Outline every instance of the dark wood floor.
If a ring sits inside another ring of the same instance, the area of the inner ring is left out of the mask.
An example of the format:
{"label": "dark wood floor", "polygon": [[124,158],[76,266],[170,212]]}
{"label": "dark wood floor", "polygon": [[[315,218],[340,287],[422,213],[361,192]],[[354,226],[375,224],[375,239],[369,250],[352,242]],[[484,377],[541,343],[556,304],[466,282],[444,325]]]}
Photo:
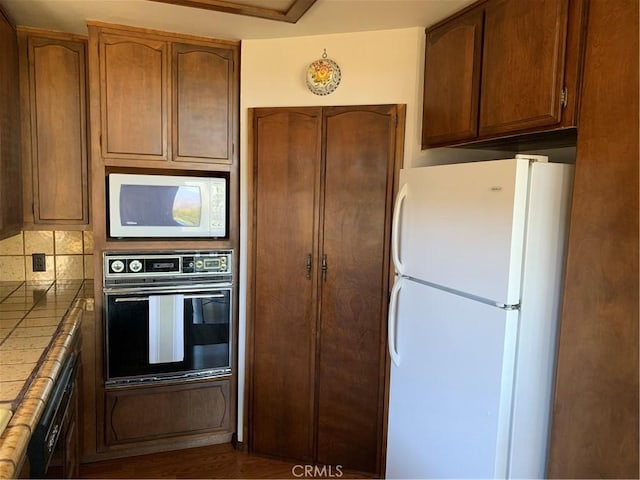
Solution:
{"label": "dark wood floor", "polygon": [[334,469],[330,471],[327,466],[324,471],[326,475],[322,477],[322,470],[311,471],[312,475],[304,475],[304,464],[274,460],[237,451],[229,444],[212,446],[105,461],[82,465],[80,472],[81,478],[124,479],[170,478],[175,479],[255,479],[259,478],[270,479],[309,479],[330,478],[334,479],[369,478],[361,475]]}

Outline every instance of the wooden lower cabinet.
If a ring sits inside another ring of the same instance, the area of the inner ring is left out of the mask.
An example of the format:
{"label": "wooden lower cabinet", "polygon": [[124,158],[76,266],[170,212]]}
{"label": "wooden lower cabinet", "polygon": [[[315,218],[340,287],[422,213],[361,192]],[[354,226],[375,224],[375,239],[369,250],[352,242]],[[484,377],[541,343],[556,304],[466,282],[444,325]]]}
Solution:
{"label": "wooden lower cabinet", "polygon": [[386,357],[386,308],[388,295],[390,223],[394,178],[403,139],[404,110],[401,105],[356,107],[274,108],[253,110],[254,172],[253,292],[250,309],[251,346],[250,449],[255,452],[302,461],[341,466],[345,469],[374,473],[381,471]]}
{"label": "wooden lower cabinet", "polygon": [[230,394],[230,380],[219,380],[212,382],[199,382],[157,386],[119,388],[106,391],[106,416],[105,429],[106,442],[109,446],[143,442],[202,433],[228,432],[230,428],[232,408]]}

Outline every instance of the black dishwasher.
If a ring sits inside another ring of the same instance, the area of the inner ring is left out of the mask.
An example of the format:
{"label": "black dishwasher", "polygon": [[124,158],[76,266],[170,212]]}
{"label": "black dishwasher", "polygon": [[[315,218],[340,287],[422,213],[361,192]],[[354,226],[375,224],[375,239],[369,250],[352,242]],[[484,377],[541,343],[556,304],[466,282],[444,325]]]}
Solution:
{"label": "black dishwasher", "polygon": [[69,406],[73,391],[77,354],[72,354],[66,362],[57,381],[54,385],[51,395],[40,420],[34,430],[28,448],[28,455],[30,466],[30,478],[44,478],[58,441],[63,428],[64,418]]}

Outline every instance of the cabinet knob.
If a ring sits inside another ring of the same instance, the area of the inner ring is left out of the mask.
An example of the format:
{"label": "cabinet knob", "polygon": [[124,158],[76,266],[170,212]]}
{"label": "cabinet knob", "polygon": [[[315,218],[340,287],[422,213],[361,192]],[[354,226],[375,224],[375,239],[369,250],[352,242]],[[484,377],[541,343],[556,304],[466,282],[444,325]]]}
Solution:
{"label": "cabinet knob", "polygon": [[307,256],[306,269],[306,277],[307,279],[311,279],[312,263],[312,255],[310,252]]}
{"label": "cabinet knob", "polygon": [[328,268],[327,261],[327,256],[328,255],[324,254],[322,256],[322,264],[321,268],[322,272],[322,278],[326,283],[327,272]]}

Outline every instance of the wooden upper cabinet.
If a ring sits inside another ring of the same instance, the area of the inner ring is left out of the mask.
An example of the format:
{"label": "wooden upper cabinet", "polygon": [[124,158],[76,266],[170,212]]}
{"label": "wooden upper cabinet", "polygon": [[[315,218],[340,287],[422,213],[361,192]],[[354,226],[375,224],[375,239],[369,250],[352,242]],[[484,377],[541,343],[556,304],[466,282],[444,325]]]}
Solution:
{"label": "wooden upper cabinet", "polygon": [[97,41],[99,75],[93,83],[98,83],[100,92],[100,153],[106,165],[126,167],[193,169],[207,169],[206,164],[224,164],[223,169],[234,163],[238,116],[239,82],[238,68],[239,45],[235,43],[132,28],[89,24],[90,44]]}
{"label": "wooden upper cabinet", "polygon": [[422,128],[423,148],[435,144],[459,141],[474,138],[478,132],[478,110],[483,22],[483,12],[481,8],[477,8],[447,23],[426,32],[424,103]]}
{"label": "wooden upper cabinet", "polygon": [[235,98],[234,67],[234,50],[184,44],[174,44],[172,48],[174,117],[173,122],[174,161],[214,162],[231,163],[232,159],[235,110],[233,104]]}
{"label": "wooden upper cabinet", "polygon": [[18,54],[16,33],[13,27],[5,17],[0,8],[0,239],[10,236],[19,232],[22,227],[22,203],[21,174],[20,141],[20,120]]}
{"label": "wooden upper cabinet", "polygon": [[494,0],[487,3],[485,9],[485,22],[479,132],[481,136],[503,133],[560,123],[561,118],[561,99],[563,87],[567,30],[568,0],[537,0],[533,2],[518,0]]}
{"label": "wooden upper cabinet", "polygon": [[26,224],[71,225],[89,225],[86,96],[86,41],[82,39],[63,39],[59,33],[53,38],[32,35],[20,32],[22,84],[24,102],[23,107],[23,157],[25,204],[25,220]]}
{"label": "wooden upper cabinet", "polygon": [[102,131],[101,146],[103,159],[116,158],[158,160],[168,160],[169,79],[168,42],[130,36],[102,34],[99,41],[101,96],[101,115]]}
{"label": "wooden upper cabinet", "polygon": [[423,148],[469,143],[577,126],[577,115],[584,40],[586,0],[481,0],[457,14],[426,30],[425,73],[422,143]]}

